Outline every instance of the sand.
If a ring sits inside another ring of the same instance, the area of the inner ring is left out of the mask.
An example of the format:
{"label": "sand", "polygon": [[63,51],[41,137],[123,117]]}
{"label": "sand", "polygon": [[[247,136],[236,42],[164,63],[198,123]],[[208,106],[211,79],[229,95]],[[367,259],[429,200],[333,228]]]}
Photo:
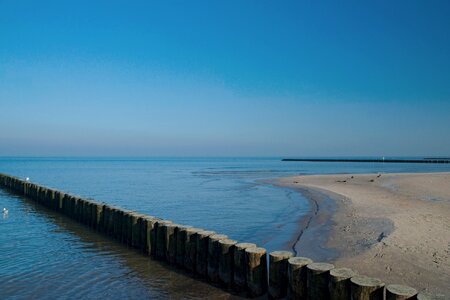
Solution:
{"label": "sand", "polygon": [[303,221],[303,228],[295,246],[298,255],[324,258],[339,267],[349,267],[361,274],[380,278],[387,284],[399,283],[409,285],[420,291],[424,290],[444,294],[450,298],[450,173],[420,173],[414,174],[319,175],[313,176],[300,176],[278,179],[277,184],[298,190],[312,201],[312,212],[307,221]]}

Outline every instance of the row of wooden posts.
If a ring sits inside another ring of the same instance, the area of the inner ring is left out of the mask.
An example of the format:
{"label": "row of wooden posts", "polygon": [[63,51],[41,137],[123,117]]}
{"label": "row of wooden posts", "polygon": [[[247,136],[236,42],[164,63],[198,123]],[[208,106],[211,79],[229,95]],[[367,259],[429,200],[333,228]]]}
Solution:
{"label": "row of wooden posts", "polygon": [[139,249],[145,254],[183,269],[189,274],[203,278],[212,283],[250,297],[259,297],[267,294],[271,299],[280,299],[286,296],[290,299],[362,299],[439,299],[432,295],[424,293],[417,295],[417,291],[410,287],[399,285],[387,285],[377,279],[358,275],[349,268],[336,268],[330,263],[316,263],[306,257],[293,257],[292,252],[282,251],[271,252],[267,261],[267,250],[250,243],[239,243],[225,235],[206,230],[178,224],[169,221],[86,199],[48,188],[4,174],[0,174],[0,185],[84,224],[131,247]]}

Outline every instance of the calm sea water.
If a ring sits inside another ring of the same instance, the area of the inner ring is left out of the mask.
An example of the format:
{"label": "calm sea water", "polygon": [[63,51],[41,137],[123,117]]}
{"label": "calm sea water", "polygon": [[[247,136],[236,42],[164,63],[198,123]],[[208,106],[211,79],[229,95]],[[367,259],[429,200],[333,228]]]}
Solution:
{"label": "calm sea water", "polygon": [[[270,250],[289,250],[299,219],[309,211],[309,202],[298,193],[263,183],[264,179],[303,174],[398,172],[423,172],[450,171],[450,165],[412,164],[282,162],[278,158],[8,158],[0,158],[0,172],[22,177],[29,177],[31,181],[68,192],[182,223],[223,233],[239,241],[254,242]],[[131,298],[231,298],[229,294],[168,268],[93,232],[59,215],[45,209],[27,200],[0,190],[0,206],[9,208],[9,214],[0,217],[0,298],[22,299],[27,298]]]}

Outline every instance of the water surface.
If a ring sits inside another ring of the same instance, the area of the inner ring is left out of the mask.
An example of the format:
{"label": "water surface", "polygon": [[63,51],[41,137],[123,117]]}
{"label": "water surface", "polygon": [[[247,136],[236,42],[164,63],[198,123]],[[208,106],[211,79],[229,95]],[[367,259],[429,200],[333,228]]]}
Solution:
{"label": "water surface", "polygon": [[[298,228],[298,220],[310,211],[309,203],[301,194],[263,183],[264,179],[303,174],[398,172],[421,172],[450,171],[450,165],[351,163],[282,162],[278,158],[62,158],[0,158],[0,172],[24,178],[29,177],[32,182],[152,215],[226,234],[239,241],[254,242],[270,250],[288,250]],[[24,199],[0,191],[0,207],[8,207],[10,213],[0,219],[0,295],[7,298],[96,298],[106,296],[113,298],[203,298],[210,294],[216,298],[231,297],[222,291],[178,273],[61,216]]]}

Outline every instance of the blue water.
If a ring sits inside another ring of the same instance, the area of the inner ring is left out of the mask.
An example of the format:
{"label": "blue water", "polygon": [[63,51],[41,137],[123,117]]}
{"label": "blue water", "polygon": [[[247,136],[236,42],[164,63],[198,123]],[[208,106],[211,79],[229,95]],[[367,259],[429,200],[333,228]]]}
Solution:
{"label": "blue water", "polygon": [[[340,163],[283,162],[278,158],[0,158],[0,172],[24,178],[29,177],[32,182],[174,221],[174,222],[217,231],[239,241],[254,242],[270,250],[290,249],[290,242],[294,237],[299,219],[310,211],[308,201],[296,192],[262,183],[266,179],[303,174],[402,172],[425,172],[450,171],[450,165],[419,164]],[[108,291],[113,299],[131,294],[119,290],[132,287],[136,298],[160,298],[178,291],[175,297],[195,298],[197,294],[194,282],[186,285],[180,283],[192,280],[180,275],[176,277],[156,263],[128,250],[57,215],[16,196],[0,192],[0,207],[9,207],[9,215],[0,219],[0,294],[12,298],[26,298],[31,295],[41,298],[60,298],[61,293],[42,288],[42,284],[58,286],[58,291],[66,291],[67,298],[76,298],[76,290],[82,290],[85,298],[95,298]],[[224,296],[214,289],[217,298]]]}

